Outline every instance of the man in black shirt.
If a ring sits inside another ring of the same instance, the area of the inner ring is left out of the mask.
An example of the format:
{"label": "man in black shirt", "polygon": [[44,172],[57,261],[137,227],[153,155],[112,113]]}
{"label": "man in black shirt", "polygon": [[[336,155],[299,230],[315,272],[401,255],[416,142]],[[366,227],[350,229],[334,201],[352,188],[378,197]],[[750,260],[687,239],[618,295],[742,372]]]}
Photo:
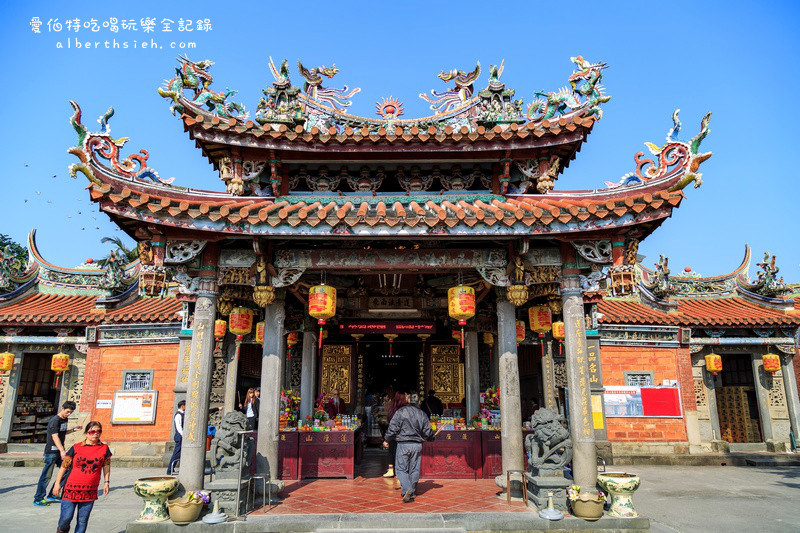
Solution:
{"label": "man in black shirt", "polygon": [[400,408],[393,416],[385,435],[384,447],[388,448],[388,441],[394,439],[397,443],[394,470],[397,477],[401,483],[401,493],[403,502],[407,503],[414,500],[416,487],[420,474],[422,444],[423,440],[433,440],[436,434],[431,427],[429,419],[422,410],[417,407],[418,396],[413,394],[409,405]]}
{"label": "man in black shirt", "polygon": [[69,416],[73,413],[76,408],[75,402],[67,401],[62,405],[62,410],[50,419],[47,428],[47,438],[44,453],[44,466],[38,482],[33,504],[37,506],[46,506],[51,501],[61,500],[47,493],[47,487],[53,472],[54,467],[60,467],[66,453],[64,445],[65,437],[68,433],[78,431],[81,427],[76,427],[71,430],[67,430]]}

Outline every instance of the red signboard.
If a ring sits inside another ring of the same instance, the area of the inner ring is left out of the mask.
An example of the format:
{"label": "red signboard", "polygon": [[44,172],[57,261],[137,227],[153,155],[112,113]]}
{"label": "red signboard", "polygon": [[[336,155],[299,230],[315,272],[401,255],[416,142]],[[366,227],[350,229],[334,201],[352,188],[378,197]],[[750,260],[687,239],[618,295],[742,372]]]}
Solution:
{"label": "red signboard", "polygon": [[341,323],[339,328],[341,333],[351,334],[355,333],[370,334],[368,333],[383,334],[418,334],[420,333],[431,334],[435,333],[435,323],[431,321],[350,321]]}
{"label": "red signboard", "polygon": [[641,387],[641,395],[643,411],[643,416],[654,416],[677,417],[681,417],[681,410],[679,392],[678,387],[663,387],[655,388]]}

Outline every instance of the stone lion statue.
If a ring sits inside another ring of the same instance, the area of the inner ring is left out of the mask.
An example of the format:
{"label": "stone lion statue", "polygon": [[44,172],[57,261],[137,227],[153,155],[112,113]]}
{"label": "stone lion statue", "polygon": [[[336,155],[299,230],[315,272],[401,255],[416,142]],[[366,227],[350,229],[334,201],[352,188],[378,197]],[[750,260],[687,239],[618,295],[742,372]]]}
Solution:
{"label": "stone lion statue", "polygon": [[[212,462],[217,472],[229,470],[237,471],[240,455],[243,451],[240,447],[242,440],[238,432],[245,431],[246,425],[246,417],[243,412],[235,411],[224,415],[217,429],[216,434],[211,443],[211,452]],[[252,440],[245,437],[244,442],[244,456],[242,464],[244,468],[249,466],[251,458]]]}
{"label": "stone lion statue", "polygon": [[529,467],[533,473],[534,468],[538,470],[559,470],[572,459],[572,442],[568,431],[562,424],[564,417],[550,409],[542,408],[535,412],[531,418],[531,422],[533,433],[526,436],[525,443],[525,448],[529,458]]}

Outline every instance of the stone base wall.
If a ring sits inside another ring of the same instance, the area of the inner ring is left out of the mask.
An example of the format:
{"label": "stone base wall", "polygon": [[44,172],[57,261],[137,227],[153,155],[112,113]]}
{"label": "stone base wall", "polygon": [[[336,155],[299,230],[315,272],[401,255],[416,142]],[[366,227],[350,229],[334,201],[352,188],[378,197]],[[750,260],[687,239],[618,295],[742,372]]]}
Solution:
{"label": "stone base wall", "polygon": [[621,456],[640,455],[665,455],[686,454],[690,454],[690,447],[688,442],[669,442],[647,443],[626,443],[612,442],[613,457],[616,458]]}

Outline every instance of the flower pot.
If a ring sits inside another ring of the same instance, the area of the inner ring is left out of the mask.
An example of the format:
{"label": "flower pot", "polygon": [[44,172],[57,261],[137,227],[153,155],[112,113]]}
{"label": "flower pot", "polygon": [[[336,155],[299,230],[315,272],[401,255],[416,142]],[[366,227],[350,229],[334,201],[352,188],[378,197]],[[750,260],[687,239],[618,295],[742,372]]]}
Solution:
{"label": "flower pot", "polygon": [[138,522],[158,522],[168,520],[169,516],[165,504],[166,499],[176,491],[178,484],[178,478],[169,476],[161,476],[157,477],[142,478],[135,481],[134,486],[134,492],[144,500],[144,507],[141,512]]}
{"label": "flower pot", "polygon": [[588,521],[593,521],[597,520],[603,516],[604,501],[597,499],[590,499],[583,495],[581,498],[571,501],[571,505],[574,516],[581,518]]}
{"label": "flower pot", "polygon": [[198,502],[189,502],[184,498],[181,498],[167,501],[167,506],[169,510],[169,516],[173,523],[181,525],[192,523],[198,519],[204,505],[202,501]]}
{"label": "flower pot", "polygon": [[633,493],[637,490],[640,484],[640,477],[634,474],[618,472],[606,472],[598,474],[598,484],[608,493],[611,498],[611,504],[608,512],[609,516],[618,517],[637,517],[638,515],[633,505],[632,498]]}

